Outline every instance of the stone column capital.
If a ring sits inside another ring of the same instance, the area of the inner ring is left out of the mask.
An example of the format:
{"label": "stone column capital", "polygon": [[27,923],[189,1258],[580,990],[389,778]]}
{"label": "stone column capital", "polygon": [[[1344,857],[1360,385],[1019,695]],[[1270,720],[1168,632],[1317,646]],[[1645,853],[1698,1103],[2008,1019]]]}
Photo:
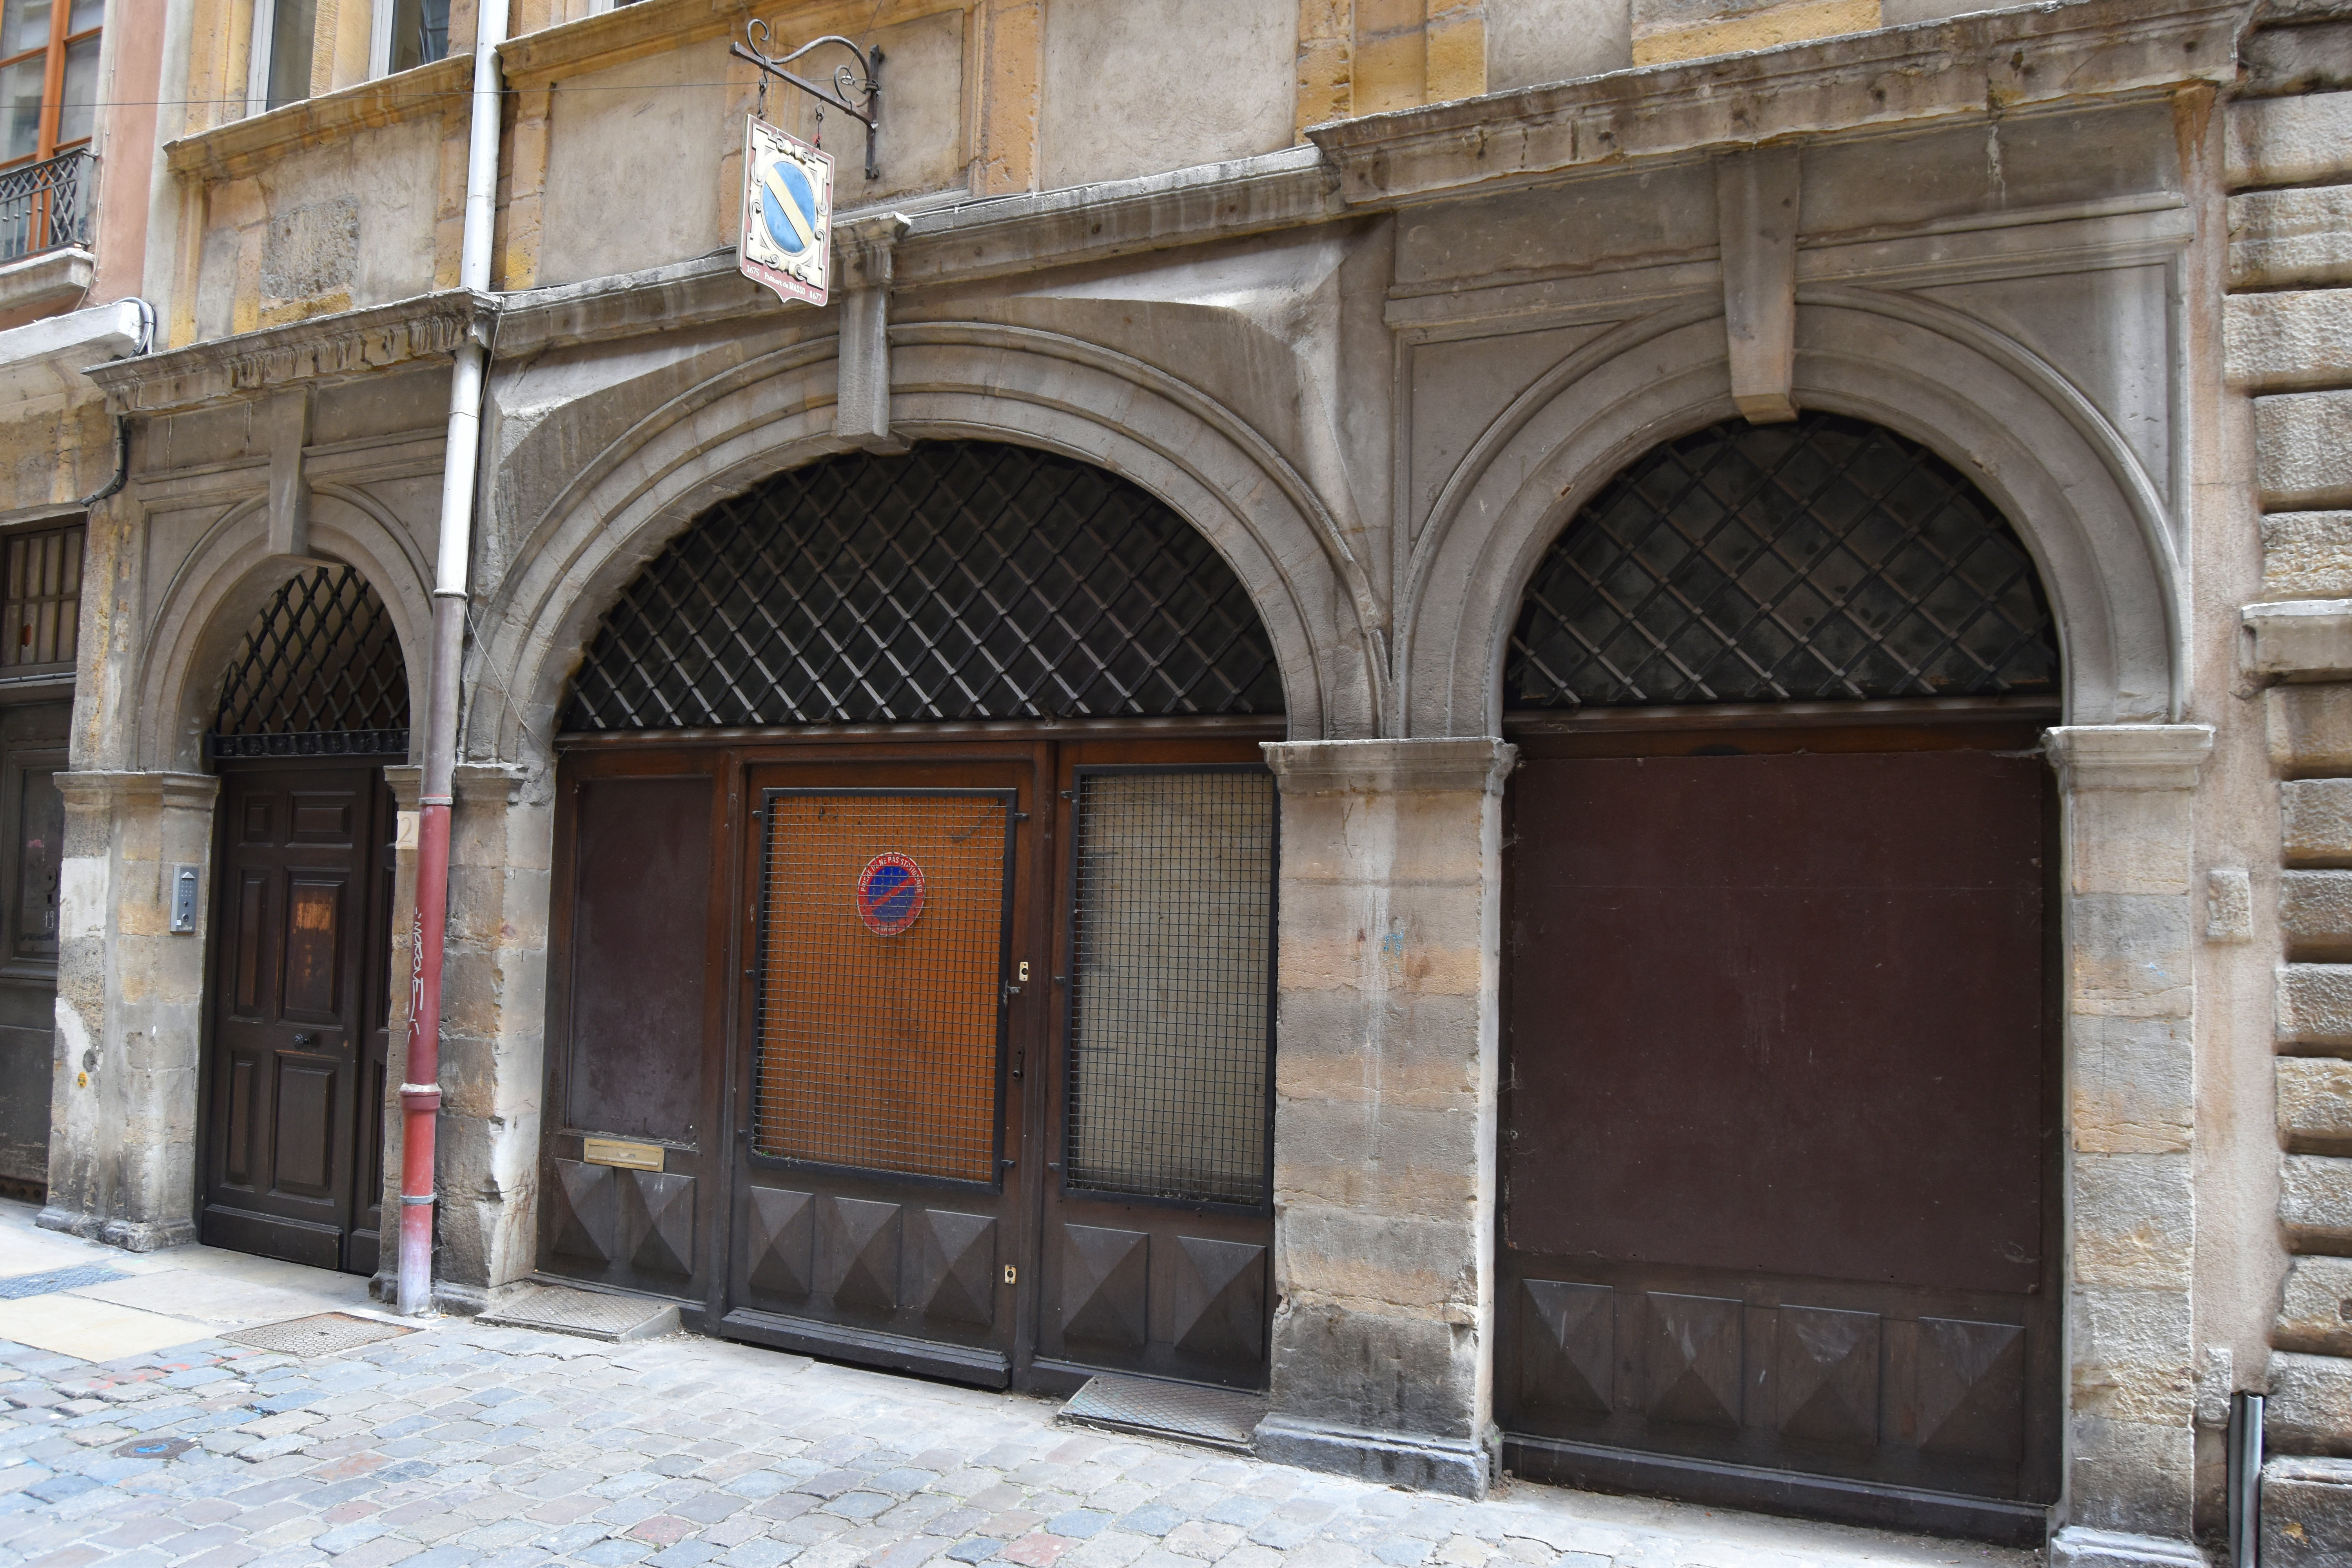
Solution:
{"label": "stone column capital", "polygon": [[2123,724],[2055,727],[2045,733],[2042,749],[2069,793],[2099,790],[2187,791],[2196,788],[2201,763],[2213,748],[2214,727],[2203,724]]}
{"label": "stone column capital", "polygon": [[1261,748],[1283,794],[1295,795],[1418,793],[1501,793],[1503,781],[1517,761],[1517,747],[1494,737],[1265,742]]}
{"label": "stone column capital", "polygon": [[160,806],[209,811],[221,784],[217,775],[203,773],[110,770],[79,770],[58,773],[54,782],[69,807],[104,807],[112,803],[142,800]]}

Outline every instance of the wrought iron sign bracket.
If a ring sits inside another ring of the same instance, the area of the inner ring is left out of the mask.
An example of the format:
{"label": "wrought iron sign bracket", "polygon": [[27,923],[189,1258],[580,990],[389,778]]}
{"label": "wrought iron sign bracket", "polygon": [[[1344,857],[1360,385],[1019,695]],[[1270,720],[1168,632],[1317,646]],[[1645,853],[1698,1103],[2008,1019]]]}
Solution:
{"label": "wrought iron sign bracket", "polygon": [[[730,55],[754,64],[762,73],[761,94],[763,112],[767,77],[775,77],[820,100],[820,121],[825,106],[832,106],[864,125],[866,132],[865,177],[869,181],[878,179],[877,143],[880,87],[879,79],[884,56],[879,47],[865,51],[844,36],[825,35],[781,57],[770,57],[763,51],[773,40],[767,22],[755,18],[747,23],[746,35],[750,43],[731,43]],[[784,68],[803,57],[829,45],[846,49],[857,63],[855,69],[847,63],[836,67],[825,87]]]}

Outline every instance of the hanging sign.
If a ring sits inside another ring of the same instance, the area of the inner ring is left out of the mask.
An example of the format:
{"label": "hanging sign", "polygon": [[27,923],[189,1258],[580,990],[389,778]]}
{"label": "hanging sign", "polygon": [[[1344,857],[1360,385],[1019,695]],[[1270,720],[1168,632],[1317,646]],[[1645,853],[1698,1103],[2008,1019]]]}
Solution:
{"label": "hanging sign", "polygon": [[738,267],[744,275],[773,289],[785,302],[802,301],[824,307],[828,298],[833,183],[830,155],[752,116],[748,118]]}
{"label": "hanging sign", "polygon": [[914,860],[902,854],[892,852],[877,856],[864,868],[856,887],[856,906],[860,919],[875,934],[887,937],[901,934],[915,923],[924,908],[926,885],[922,871]]}

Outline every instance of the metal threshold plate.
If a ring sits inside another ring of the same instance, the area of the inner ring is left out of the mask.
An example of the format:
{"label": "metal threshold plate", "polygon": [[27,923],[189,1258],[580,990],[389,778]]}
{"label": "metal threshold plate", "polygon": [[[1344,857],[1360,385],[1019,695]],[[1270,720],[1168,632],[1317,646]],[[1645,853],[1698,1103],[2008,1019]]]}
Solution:
{"label": "metal threshold plate", "polygon": [[318,1355],[350,1350],[413,1332],[412,1328],[345,1313],[332,1311],[222,1334],[224,1340],[263,1350],[299,1355]]}
{"label": "metal threshold plate", "polygon": [[643,1340],[675,1331],[680,1327],[677,1303],[648,1297],[532,1284],[480,1318],[483,1323],[533,1329],[612,1342]]}
{"label": "metal threshold plate", "polygon": [[1057,1418],[1064,1423],[1163,1436],[1237,1452],[1250,1452],[1255,1426],[1267,1412],[1266,1397],[1226,1389],[1145,1378],[1100,1374],[1092,1377],[1066,1404]]}

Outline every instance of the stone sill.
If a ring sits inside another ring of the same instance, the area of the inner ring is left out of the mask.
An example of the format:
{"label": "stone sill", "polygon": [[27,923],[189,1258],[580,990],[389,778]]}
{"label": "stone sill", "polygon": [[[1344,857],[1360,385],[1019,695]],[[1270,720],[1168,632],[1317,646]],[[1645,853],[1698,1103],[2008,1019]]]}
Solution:
{"label": "stone sill", "polygon": [[95,258],[89,250],[69,247],[42,252],[0,266],[0,316],[37,313],[46,306],[60,311],[70,309],[88,292],[95,274]]}
{"label": "stone sill", "polygon": [[471,56],[454,55],[437,62],[302,100],[165,143],[168,168],[175,175],[213,179],[243,179],[289,152],[346,137],[364,129],[382,127],[443,112],[452,98],[464,99],[470,89]]}
{"label": "stone sill", "polygon": [[2248,675],[2281,678],[2305,678],[2352,674],[2352,599],[2326,599],[2253,605],[2242,608],[2242,620],[2246,635],[2242,644],[2242,667]]}

